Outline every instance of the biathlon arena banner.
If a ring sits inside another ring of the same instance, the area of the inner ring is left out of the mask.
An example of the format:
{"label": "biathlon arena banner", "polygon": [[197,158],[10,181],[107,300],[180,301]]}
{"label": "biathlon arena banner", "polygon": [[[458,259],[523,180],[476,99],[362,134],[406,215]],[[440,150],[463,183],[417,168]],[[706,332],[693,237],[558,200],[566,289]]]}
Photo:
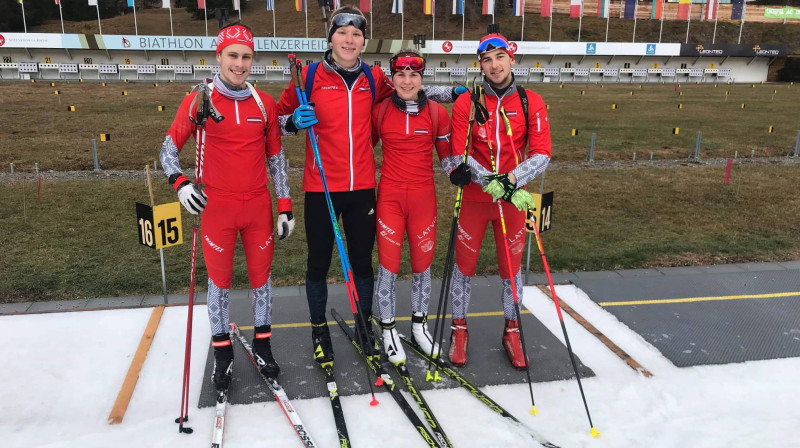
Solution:
{"label": "biathlon arena banner", "polygon": [[[145,50],[149,51],[170,50],[197,51],[216,51],[216,38],[202,36],[152,36],[79,34],[31,33],[2,33],[0,40],[0,48],[55,48],[78,49],[121,50]],[[256,38],[254,40],[255,51],[260,52],[324,52],[328,47],[325,39],[289,38]]]}
{"label": "biathlon arena banner", "polygon": [[[613,55],[656,56],[679,56],[682,44],[672,43],[617,43],[595,42],[510,42],[514,54],[525,55],[600,55],[609,56]],[[479,41],[428,41],[426,47],[422,52],[430,54],[475,54]]]}
{"label": "biathlon arena banner", "polygon": [[691,56],[689,57],[702,56],[737,57],[783,57],[787,55],[787,45],[756,44],[746,45],[724,44],[680,44],[680,56]]}
{"label": "biathlon arena banner", "polygon": [[800,9],[787,7],[779,8],[765,7],[764,14],[765,18],[795,19],[800,19]]}

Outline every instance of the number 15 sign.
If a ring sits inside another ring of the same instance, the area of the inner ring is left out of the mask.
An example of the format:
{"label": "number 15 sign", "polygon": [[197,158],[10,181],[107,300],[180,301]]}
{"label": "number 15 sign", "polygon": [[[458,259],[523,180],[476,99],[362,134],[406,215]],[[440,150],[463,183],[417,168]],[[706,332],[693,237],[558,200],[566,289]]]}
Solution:
{"label": "number 15 sign", "polygon": [[152,207],[148,205],[137,202],[136,206],[139,243],[145,246],[157,249],[178,245],[183,243],[182,234],[182,228],[179,202],[175,202],[159,205]]}

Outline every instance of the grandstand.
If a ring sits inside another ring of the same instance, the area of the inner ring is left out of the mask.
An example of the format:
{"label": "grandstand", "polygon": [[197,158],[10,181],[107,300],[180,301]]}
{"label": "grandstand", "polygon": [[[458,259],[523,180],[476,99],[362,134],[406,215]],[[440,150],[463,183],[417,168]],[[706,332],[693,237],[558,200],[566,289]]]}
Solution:
{"label": "grandstand", "polygon": [[[658,83],[663,82],[690,83],[756,83],[770,80],[771,65],[787,56],[787,45],[757,43],[733,44],[678,42],[607,42],[594,33],[579,41],[566,42],[517,40],[517,63],[514,74],[522,81],[532,83]],[[216,21],[211,20],[210,36],[185,35],[151,34],[127,34],[39,33],[0,33],[0,80],[65,80],[192,81],[210,76],[218,70],[214,56]],[[288,81],[286,54],[291,52],[306,60],[319,60],[327,45],[318,28],[319,9],[312,9],[314,29],[309,37],[256,37],[257,54],[250,80],[269,81]],[[437,40],[427,40],[423,49],[429,60],[424,80],[439,83],[462,82],[480,73],[473,55],[477,40],[442,40],[440,31]],[[364,54],[365,63],[387,67],[390,54],[402,47],[414,45],[410,39],[368,39]],[[547,19],[540,17],[541,2],[529,2],[525,8],[529,19],[544,23]],[[652,3],[639,2],[634,16],[650,23]],[[782,21],[763,17],[763,7],[747,6],[747,20]],[[678,3],[664,3],[664,21],[675,22]],[[553,14],[563,16],[569,13],[570,1],[558,0],[553,3]],[[584,17],[596,20],[597,2],[585,2]],[[611,2],[608,16],[616,19],[622,15],[623,2]],[[690,20],[701,21],[706,4],[700,4],[690,11]],[[721,4],[718,18],[730,17],[730,4]],[[256,13],[266,16],[263,11],[247,11],[246,17]],[[521,30],[508,33],[512,40]],[[160,11],[144,10],[151,15]]]}

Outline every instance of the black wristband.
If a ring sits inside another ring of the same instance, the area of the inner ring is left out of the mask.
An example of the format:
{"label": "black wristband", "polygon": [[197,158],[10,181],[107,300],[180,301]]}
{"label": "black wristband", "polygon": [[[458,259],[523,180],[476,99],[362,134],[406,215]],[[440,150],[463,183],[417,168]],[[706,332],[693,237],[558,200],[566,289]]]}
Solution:
{"label": "black wristband", "polygon": [[169,185],[173,186],[176,181],[184,174],[181,173],[175,173],[171,175],[170,175],[168,179]]}
{"label": "black wristband", "polygon": [[294,219],[293,213],[290,211],[286,211],[279,213],[282,214],[286,215],[288,220],[290,221]]}

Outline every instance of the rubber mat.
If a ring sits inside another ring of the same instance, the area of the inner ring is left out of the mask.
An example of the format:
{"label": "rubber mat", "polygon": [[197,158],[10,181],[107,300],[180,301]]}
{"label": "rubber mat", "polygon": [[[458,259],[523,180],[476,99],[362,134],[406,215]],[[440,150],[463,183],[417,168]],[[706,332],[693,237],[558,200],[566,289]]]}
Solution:
{"label": "rubber mat", "polygon": [[[725,273],[716,274],[586,280],[573,281],[592,299],[658,349],[677,366],[682,367],[711,364],[720,364],[800,356],[800,277],[795,270]],[[669,299],[688,299],[676,304]]]}
{"label": "rubber mat", "polygon": [[[471,305],[468,318],[470,337],[468,366],[458,370],[477,386],[522,383],[527,381],[526,373],[515,370],[510,364],[501,345],[504,322],[500,300],[500,284],[484,277],[473,278]],[[312,359],[311,336],[306,298],[302,296],[285,296],[273,298],[273,353],[281,369],[279,380],[291,399],[313,398],[327,396],[323,373]],[[534,382],[561,380],[575,377],[565,346],[531,315],[525,312],[522,319],[524,335],[531,363],[531,377]],[[335,353],[335,372],[340,395],[369,394],[366,371],[363,361],[337,324],[329,324]],[[229,402],[236,404],[268,401],[273,399],[264,382],[249,360],[238,342],[234,341],[235,345],[234,377],[229,394]],[[460,387],[456,382],[447,379],[437,383],[424,381],[426,363],[411,350],[406,348],[407,364],[419,389]],[[400,333],[410,334],[410,282],[397,282],[397,320]],[[232,295],[230,311],[232,320],[241,327],[252,326],[253,321],[251,299],[244,294]],[[329,285],[328,309],[335,308],[345,319],[352,320],[352,313],[343,284]],[[199,407],[214,406],[214,396],[211,375],[213,364],[213,354],[209,342],[207,363],[199,403]],[[431,310],[434,314],[438,300],[440,283],[434,280]],[[581,377],[594,376],[593,372],[576,358]],[[450,318],[446,323],[444,354],[448,347]],[[252,341],[252,330],[244,330],[247,340]],[[428,325],[431,333],[435,325],[432,320]],[[375,378],[370,371],[370,381],[374,383]],[[387,369],[396,377],[394,369]]]}

